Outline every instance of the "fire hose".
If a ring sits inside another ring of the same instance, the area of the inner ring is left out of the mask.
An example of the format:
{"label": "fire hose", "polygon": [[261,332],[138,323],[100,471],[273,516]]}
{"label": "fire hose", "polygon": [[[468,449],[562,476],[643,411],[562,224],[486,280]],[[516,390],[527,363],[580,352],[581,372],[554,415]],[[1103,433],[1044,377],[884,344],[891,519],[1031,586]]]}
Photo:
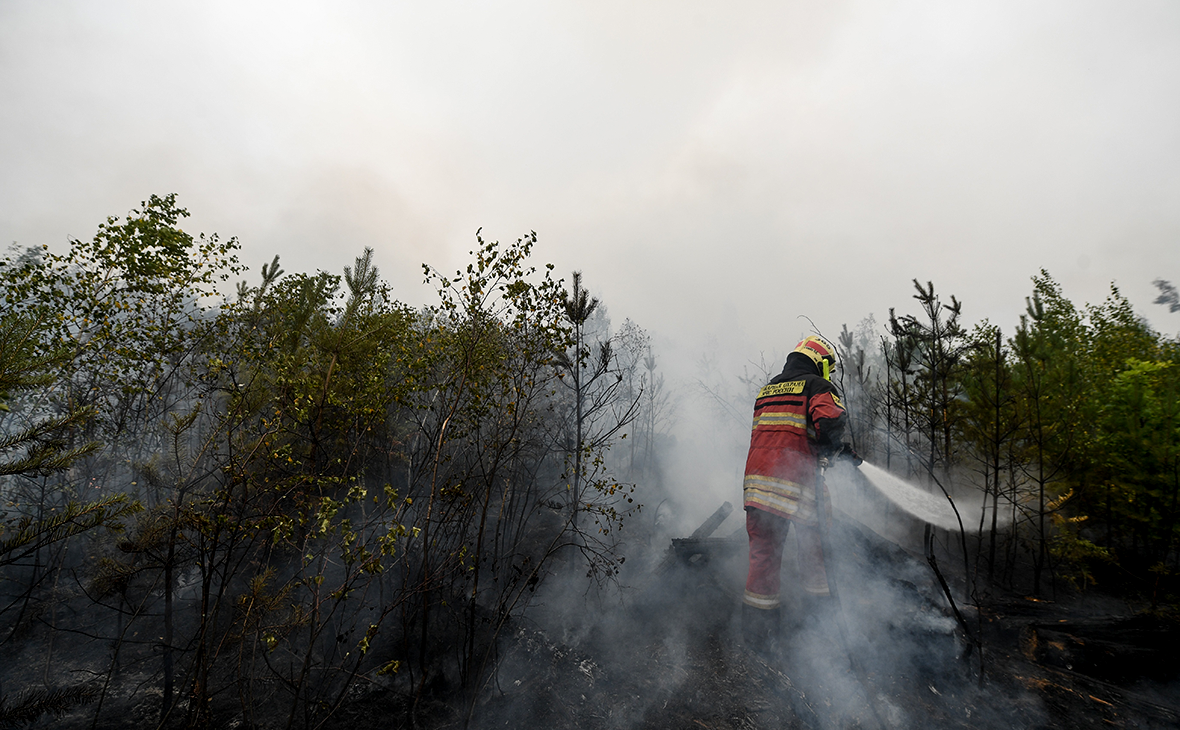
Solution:
{"label": "fire hose", "polygon": [[[819,461],[816,489],[819,532],[824,567],[829,593],[835,607],[834,620],[841,645],[848,657],[851,669],[865,695],[869,709],[878,727],[884,729],[886,726],[878,709],[875,695],[872,690],[867,676],[852,650],[848,638],[848,633],[834,573],[834,562],[830,559],[833,555],[826,523],[830,509],[830,500],[824,480],[829,461],[827,457],[821,457]],[[849,452],[853,458],[857,458],[854,452]]]}

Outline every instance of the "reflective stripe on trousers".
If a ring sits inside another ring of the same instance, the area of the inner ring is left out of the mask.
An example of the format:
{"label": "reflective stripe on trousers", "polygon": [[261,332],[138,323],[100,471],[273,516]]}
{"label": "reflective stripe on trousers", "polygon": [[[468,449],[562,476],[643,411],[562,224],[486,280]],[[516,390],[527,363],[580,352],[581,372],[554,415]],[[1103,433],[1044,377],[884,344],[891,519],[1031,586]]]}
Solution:
{"label": "reflective stripe on trousers", "polygon": [[[743,603],[761,609],[774,609],[780,605],[780,576],[784,543],[791,521],[760,509],[750,508],[746,510],[749,541],[749,569]],[[798,548],[798,566],[803,590],[812,595],[829,595],[821,544],[817,526],[797,524],[795,529]]]}

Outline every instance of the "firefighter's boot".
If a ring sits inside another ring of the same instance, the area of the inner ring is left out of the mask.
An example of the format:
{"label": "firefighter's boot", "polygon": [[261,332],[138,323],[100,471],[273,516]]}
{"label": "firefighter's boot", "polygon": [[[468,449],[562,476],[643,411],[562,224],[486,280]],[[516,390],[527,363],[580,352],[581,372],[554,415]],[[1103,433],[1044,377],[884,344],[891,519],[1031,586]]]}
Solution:
{"label": "firefighter's boot", "polygon": [[814,595],[805,593],[800,597],[801,615],[800,625],[813,625],[818,626],[825,625],[831,621],[837,607],[833,598],[829,595]]}
{"label": "firefighter's boot", "polygon": [[742,608],[742,632],[743,640],[747,648],[765,657],[773,657],[778,653],[780,643],[782,620],[782,611],[781,607],[770,609],[760,609],[743,603]]}

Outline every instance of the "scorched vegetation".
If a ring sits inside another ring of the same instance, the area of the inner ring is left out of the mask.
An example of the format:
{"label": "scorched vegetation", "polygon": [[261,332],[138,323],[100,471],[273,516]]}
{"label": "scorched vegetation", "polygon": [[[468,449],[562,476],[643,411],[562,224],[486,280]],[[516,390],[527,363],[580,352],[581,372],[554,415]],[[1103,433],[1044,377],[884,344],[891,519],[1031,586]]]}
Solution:
{"label": "scorched vegetation", "polygon": [[[506,245],[480,238],[461,272],[424,268],[425,281],[437,294],[437,304],[417,310],[395,301],[366,250],[341,273],[284,273],[277,258],[227,296],[241,272],[235,239],[188,235],[175,196],[153,197],[124,219],[109,218],[90,241],[72,240],[68,251],[14,250],[0,262],[0,467],[4,522],[0,551],[0,641],[5,655],[0,724],[63,713],[91,727],[321,726],[353,693],[383,687],[400,698],[401,723],[422,724],[440,697],[470,703],[497,662],[496,643],[557,564],[601,580],[617,573],[619,530],[636,508],[632,484],[617,479],[607,452],[638,417],[652,436],[644,391],[654,365],[643,332],[630,323],[618,344],[575,273],[573,290],[529,263],[535,233]],[[645,469],[642,446],[625,471]]]}

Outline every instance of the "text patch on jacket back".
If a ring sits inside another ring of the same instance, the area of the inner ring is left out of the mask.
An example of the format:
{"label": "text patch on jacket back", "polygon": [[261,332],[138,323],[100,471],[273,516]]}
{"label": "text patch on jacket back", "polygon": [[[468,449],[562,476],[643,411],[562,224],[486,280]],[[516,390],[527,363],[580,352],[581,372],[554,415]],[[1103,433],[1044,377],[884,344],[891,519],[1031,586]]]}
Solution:
{"label": "text patch on jacket back", "polygon": [[752,429],[767,429],[771,430],[790,429],[806,430],[805,398],[799,397],[803,393],[805,382],[801,380],[766,385],[760,392],[755,407]]}
{"label": "text patch on jacket back", "polygon": [[762,388],[757,396],[759,399],[771,396],[791,394],[801,394],[804,389],[805,382],[801,380],[789,381],[768,385]]}

